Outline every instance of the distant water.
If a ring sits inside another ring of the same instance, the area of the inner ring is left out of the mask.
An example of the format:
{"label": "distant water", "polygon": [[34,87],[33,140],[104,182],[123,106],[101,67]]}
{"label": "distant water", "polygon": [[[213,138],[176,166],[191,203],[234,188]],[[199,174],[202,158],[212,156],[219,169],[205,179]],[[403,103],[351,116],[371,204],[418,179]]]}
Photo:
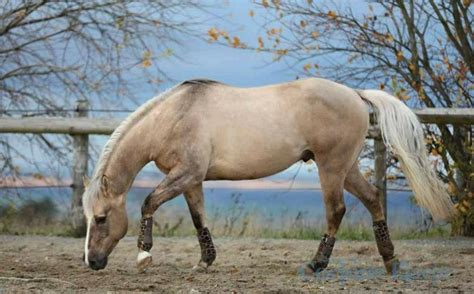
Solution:
{"label": "distant water", "polygon": [[[324,222],[325,217],[321,191],[315,190],[243,190],[223,188],[207,188],[205,192],[205,201],[206,211],[208,216],[218,211],[224,212],[236,208],[249,212],[263,219],[277,219],[283,217],[291,219],[300,218],[310,222]],[[391,225],[402,227],[415,227],[420,220],[420,209],[410,201],[411,192],[388,191],[388,220]],[[14,189],[0,189],[0,199],[4,204],[7,199],[19,199],[13,193],[19,194],[22,200],[31,199],[40,199],[44,197],[51,197],[64,212],[70,206],[71,188],[16,188]],[[344,219],[344,223],[371,223],[370,214],[356,198],[347,193],[345,199],[347,211]],[[127,205],[129,217],[137,219],[140,215],[140,208],[146,196],[151,192],[153,188],[132,188],[128,196]],[[182,195],[164,204],[159,211],[170,209],[187,210],[186,203]]]}

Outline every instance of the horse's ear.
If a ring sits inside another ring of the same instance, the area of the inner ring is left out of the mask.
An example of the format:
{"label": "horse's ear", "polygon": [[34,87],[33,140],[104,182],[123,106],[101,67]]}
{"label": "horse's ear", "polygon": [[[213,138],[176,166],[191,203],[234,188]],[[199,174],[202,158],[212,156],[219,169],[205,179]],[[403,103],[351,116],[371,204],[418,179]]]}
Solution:
{"label": "horse's ear", "polygon": [[109,187],[109,183],[108,179],[106,175],[103,175],[101,179],[101,186],[104,191],[107,191]]}
{"label": "horse's ear", "polygon": [[90,179],[86,176],[88,175],[84,175],[83,178],[84,189],[85,187],[86,189],[89,185],[90,183]]}

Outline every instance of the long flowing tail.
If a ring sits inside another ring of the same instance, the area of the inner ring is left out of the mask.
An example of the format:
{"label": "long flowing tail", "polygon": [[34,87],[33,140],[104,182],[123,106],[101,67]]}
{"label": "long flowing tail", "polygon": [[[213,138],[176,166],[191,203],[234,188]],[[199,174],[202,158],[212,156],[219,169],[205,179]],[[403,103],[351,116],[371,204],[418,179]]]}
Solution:
{"label": "long flowing tail", "polygon": [[425,146],[422,126],[415,115],[406,105],[396,98],[383,91],[377,90],[357,90],[358,94],[374,106],[377,119],[385,145],[396,154],[401,163],[401,167],[413,191],[418,204],[427,209],[435,219],[450,219],[455,213],[455,209],[452,201],[443,184],[436,174],[428,159],[427,152]]}

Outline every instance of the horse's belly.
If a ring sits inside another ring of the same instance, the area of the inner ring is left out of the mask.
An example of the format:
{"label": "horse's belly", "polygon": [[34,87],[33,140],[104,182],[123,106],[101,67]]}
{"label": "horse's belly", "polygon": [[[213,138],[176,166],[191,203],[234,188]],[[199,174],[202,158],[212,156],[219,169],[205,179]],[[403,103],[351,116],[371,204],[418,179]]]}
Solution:
{"label": "horse's belly", "polygon": [[256,144],[247,144],[250,142],[243,142],[236,144],[232,148],[225,150],[216,150],[210,164],[206,178],[208,180],[216,180],[220,179],[235,180],[254,179],[269,176],[284,170],[296,162],[301,159],[304,150],[303,146],[288,145],[270,146],[264,146]]}

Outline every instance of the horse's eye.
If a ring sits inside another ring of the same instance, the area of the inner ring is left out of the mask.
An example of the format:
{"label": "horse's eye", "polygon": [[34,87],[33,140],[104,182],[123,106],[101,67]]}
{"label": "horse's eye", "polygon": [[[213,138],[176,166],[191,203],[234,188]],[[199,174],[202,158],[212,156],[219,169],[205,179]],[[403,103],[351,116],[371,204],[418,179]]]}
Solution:
{"label": "horse's eye", "polygon": [[104,215],[100,216],[96,216],[94,217],[95,221],[95,223],[101,225],[99,224],[104,224],[106,220],[106,216]]}

